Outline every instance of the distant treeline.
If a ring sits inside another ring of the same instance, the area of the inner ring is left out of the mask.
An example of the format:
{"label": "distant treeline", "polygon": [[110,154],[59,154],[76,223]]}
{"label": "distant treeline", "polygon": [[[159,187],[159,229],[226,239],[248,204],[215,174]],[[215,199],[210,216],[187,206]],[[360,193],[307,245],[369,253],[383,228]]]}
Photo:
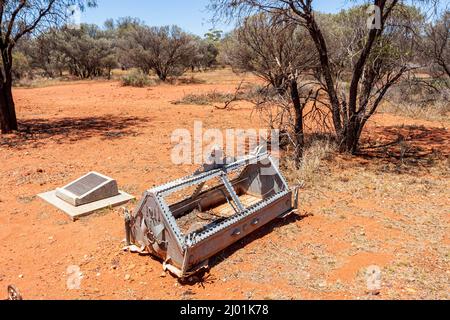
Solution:
{"label": "distant treeline", "polygon": [[119,68],[126,69],[137,68],[147,75],[152,71],[164,82],[171,77],[181,76],[186,70],[204,70],[210,68],[216,64],[219,51],[218,47],[221,39],[221,31],[211,30],[202,38],[186,32],[176,26],[151,27],[134,18],[121,18],[116,21],[108,20],[103,27],[92,24],[82,24],[76,28],[65,26],[50,29],[36,36],[31,35],[22,39],[13,55],[14,62],[13,75],[16,80],[37,75],[51,78],[63,76],[65,72],[82,79],[104,76],[110,78],[112,69]]}

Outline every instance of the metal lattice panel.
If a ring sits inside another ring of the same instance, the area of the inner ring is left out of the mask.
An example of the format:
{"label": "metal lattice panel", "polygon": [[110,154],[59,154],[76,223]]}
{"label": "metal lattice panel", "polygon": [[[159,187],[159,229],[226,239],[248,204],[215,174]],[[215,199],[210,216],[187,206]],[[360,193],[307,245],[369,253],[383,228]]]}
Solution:
{"label": "metal lattice panel", "polygon": [[[204,266],[209,258],[230,245],[278,217],[293,211],[292,192],[268,153],[261,152],[229,164],[205,166],[203,171],[199,170],[194,174],[149,190],[134,213],[132,221],[157,220],[163,223],[156,229],[152,223],[148,223],[147,227],[132,223],[127,228],[131,234],[129,238],[141,239],[147,237],[151,245],[150,251],[164,260],[164,267],[181,278],[196,272],[198,266]],[[188,234],[183,234],[177,220],[190,221],[197,217],[204,218],[207,214],[211,221],[199,229],[184,228]],[[226,217],[214,217],[214,210],[224,210],[228,213]],[[154,241],[156,237],[167,239],[173,239],[163,244]],[[263,169],[271,169],[271,175],[263,174]],[[155,207],[150,209],[145,207],[149,203],[154,203]],[[218,185],[209,186],[211,181],[220,181]],[[144,199],[149,197],[155,200],[149,202]],[[146,217],[151,210],[153,217]],[[246,199],[252,199],[249,203]],[[165,232],[166,236],[161,235]]]}

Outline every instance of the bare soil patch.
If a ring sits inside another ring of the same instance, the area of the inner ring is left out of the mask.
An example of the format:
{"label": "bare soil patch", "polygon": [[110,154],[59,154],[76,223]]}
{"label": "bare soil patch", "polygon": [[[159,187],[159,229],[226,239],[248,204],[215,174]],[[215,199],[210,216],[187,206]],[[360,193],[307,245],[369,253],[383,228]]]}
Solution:
{"label": "bare soil patch", "polygon": [[[450,290],[450,263],[449,213],[450,185],[448,128],[441,123],[386,114],[377,115],[368,127],[374,134],[364,137],[366,149],[357,157],[335,155],[323,157],[301,193],[300,214],[275,222],[217,256],[206,283],[181,286],[174,278],[162,274],[161,264],[150,257],[122,252],[124,234],[121,210],[107,210],[73,223],[60,212],[36,198],[36,194],[56,188],[92,170],[114,177],[123,189],[139,197],[148,188],[191,173],[196,167],[171,165],[171,133],[180,127],[192,130],[194,121],[202,120],[205,128],[254,128],[262,125],[249,103],[237,101],[232,110],[220,110],[208,105],[173,105],[188,94],[206,94],[210,92],[234,93],[241,80],[226,70],[200,75],[202,84],[161,85],[144,88],[123,87],[119,82],[84,82],[29,89],[14,89],[21,129],[19,133],[0,137],[0,290],[10,284],[16,285],[26,299],[358,299],[448,299]],[[378,296],[369,295],[364,272],[368,267],[376,265],[382,270],[382,288]],[[83,276],[80,290],[67,290],[67,268],[72,265],[80,266]],[[247,84],[257,83],[258,79],[247,77]]]}

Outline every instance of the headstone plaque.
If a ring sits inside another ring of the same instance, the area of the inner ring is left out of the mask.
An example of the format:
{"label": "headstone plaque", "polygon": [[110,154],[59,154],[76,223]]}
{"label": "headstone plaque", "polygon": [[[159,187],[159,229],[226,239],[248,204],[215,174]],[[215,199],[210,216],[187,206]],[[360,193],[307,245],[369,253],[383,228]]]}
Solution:
{"label": "headstone plaque", "polygon": [[95,172],[92,172],[62,188],[56,190],[57,197],[76,207],[113,197],[119,194],[118,186],[116,181],[110,178]]}
{"label": "headstone plaque", "polygon": [[44,193],[38,196],[51,204],[67,213],[74,220],[80,217],[85,216],[98,210],[109,207],[121,205],[135,198],[125,192],[119,191],[117,181],[113,179],[96,172],[91,172],[74,181],[62,188],[59,188],[53,191]]}

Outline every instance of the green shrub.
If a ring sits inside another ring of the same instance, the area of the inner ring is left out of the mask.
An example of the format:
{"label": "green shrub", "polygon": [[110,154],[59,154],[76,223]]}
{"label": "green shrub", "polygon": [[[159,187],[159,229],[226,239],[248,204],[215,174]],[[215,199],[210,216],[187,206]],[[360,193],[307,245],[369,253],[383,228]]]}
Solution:
{"label": "green shrub", "polygon": [[13,53],[13,67],[14,65],[12,72],[14,80],[19,80],[25,77],[31,70],[29,61],[27,57],[24,53],[18,51]]}
{"label": "green shrub", "polygon": [[150,86],[155,84],[155,82],[146,75],[141,72],[133,72],[129,74],[122,77],[121,80],[123,86],[142,87]]}

